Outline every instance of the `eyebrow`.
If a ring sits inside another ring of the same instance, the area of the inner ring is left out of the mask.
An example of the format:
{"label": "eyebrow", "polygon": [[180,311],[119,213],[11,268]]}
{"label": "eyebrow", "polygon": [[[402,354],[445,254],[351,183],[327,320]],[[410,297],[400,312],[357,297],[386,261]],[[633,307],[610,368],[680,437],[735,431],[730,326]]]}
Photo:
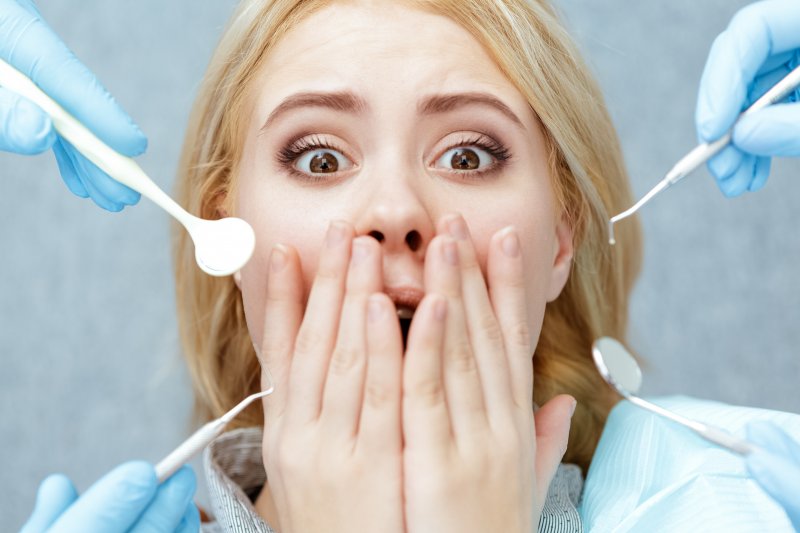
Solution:
{"label": "eyebrow", "polygon": [[445,113],[463,107],[471,105],[481,105],[491,107],[503,114],[520,127],[524,128],[523,123],[506,104],[496,97],[488,93],[472,92],[465,93],[445,94],[439,94],[430,96],[421,101],[418,106],[418,113],[424,116]]}
{"label": "eyebrow", "polygon": [[262,131],[266,130],[279,116],[283,115],[292,110],[304,107],[311,107],[326,108],[338,111],[360,114],[367,110],[368,106],[363,99],[351,92],[329,92],[325,93],[317,92],[304,92],[297,93],[287,98],[272,111],[262,127]]}
{"label": "eyebrow", "polygon": [[[261,132],[265,130],[281,116],[292,110],[305,107],[325,108],[355,114],[361,114],[368,110],[369,106],[363,98],[351,92],[307,92],[297,93],[288,97],[272,111],[262,127]],[[503,114],[517,125],[524,129],[523,123],[511,109],[499,99],[491,94],[478,92],[464,92],[466,93],[436,94],[426,97],[418,103],[417,110],[418,114],[425,116],[440,114],[471,105],[481,105],[491,107]]]}

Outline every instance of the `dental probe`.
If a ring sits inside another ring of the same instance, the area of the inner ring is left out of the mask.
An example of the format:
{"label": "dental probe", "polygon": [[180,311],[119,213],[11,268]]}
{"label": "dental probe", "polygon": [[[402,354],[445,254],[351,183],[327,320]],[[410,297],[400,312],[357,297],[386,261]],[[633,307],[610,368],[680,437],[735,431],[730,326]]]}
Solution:
{"label": "dental probe", "polygon": [[[734,125],[722,138],[710,143],[701,143],[675,164],[662,180],[630,208],[610,219],[608,224],[609,238],[609,244],[614,245],[616,241],[614,235],[614,224],[634,214],[657,195],[680,181],[717,154],[731,142]],[[800,85],[800,65],[788,74],[754,103],[737,118],[737,122],[743,117],[780,101]]]}
{"label": "dental probe", "polygon": [[225,426],[254,401],[270,394],[274,391],[272,378],[268,370],[264,367],[269,379],[270,385],[266,390],[250,395],[229,411],[222,416],[205,424],[201,427],[155,466],[158,482],[162,483],[171,476],[183,465],[204,448],[223,432]]}

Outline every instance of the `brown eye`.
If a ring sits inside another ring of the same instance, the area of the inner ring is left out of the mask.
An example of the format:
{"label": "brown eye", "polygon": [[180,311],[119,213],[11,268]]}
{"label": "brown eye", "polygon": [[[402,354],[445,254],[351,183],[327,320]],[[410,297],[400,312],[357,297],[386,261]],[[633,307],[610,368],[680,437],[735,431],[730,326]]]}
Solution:
{"label": "brown eye", "polygon": [[321,152],[323,153],[318,153],[313,156],[310,161],[310,168],[311,172],[324,173],[335,172],[338,168],[338,162],[334,156],[328,152]]}
{"label": "brown eye", "polygon": [[295,166],[298,170],[311,174],[329,174],[334,173],[340,170],[348,170],[352,165],[348,158],[336,150],[326,149],[309,150],[297,159]]}
{"label": "brown eye", "polygon": [[480,163],[480,159],[474,151],[467,149],[457,149],[451,159],[451,164],[453,168],[460,170],[473,170],[478,168]]}
{"label": "brown eye", "polygon": [[475,146],[471,147],[459,147],[448,150],[441,156],[437,162],[437,166],[442,167],[447,170],[456,171],[476,171],[489,166],[494,162],[494,157],[484,150]]}

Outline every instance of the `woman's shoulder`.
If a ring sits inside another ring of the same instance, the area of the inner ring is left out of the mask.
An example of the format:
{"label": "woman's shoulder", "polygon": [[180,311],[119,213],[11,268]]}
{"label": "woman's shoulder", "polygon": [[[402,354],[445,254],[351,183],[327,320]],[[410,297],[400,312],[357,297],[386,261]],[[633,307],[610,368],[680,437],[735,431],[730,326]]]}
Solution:
{"label": "woman's shoulder", "polygon": [[[610,413],[587,476],[580,512],[587,531],[679,531],[696,530],[701,523],[703,531],[792,531],[784,512],[750,478],[741,457],[704,440],[686,428],[623,400]],[[651,398],[656,404],[689,418],[709,424],[744,438],[746,424],[756,420],[768,420],[780,425],[789,433],[800,438],[800,415],[757,408],[737,406],[682,396]]]}
{"label": "woman's shoulder", "polygon": [[266,481],[261,454],[262,432],[260,428],[241,428],[224,433],[213,441],[204,452],[204,471],[212,512],[214,517],[213,521],[202,524],[202,532],[207,533],[239,532],[274,533],[273,529],[258,515],[253,504],[254,498]]}

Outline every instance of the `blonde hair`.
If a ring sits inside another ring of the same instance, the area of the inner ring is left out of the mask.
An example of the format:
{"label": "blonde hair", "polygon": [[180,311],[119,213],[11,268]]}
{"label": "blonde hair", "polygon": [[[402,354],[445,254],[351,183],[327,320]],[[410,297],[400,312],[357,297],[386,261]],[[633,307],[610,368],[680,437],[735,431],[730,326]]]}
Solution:
{"label": "blonde hair", "polygon": [[[620,245],[608,247],[606,220],[632,202],[618,141],[599,89],[551,7],[543,0],[399,0],[410,6],[451,18],[477,39],[530,104],[542,123],[556,198],[573,228],[575,249],[572,273],[561,295],[548,305],[533,361],[535,376],[534,399],[539,405],[558,393],[569,393],[578,400],[565,459],[587,469],[609,411],[617,399],[595,371],[591,358],[591,343],[597,336],[610,335],[625,342],[629,294],[640,267],[640,235],[638,221],[628,221],[618,229]],[[184,145],[177,183],[179,202],[203,218],[218,218],[222,207],[230,206],[241,152],[243,127],[250,116],[248,90],[254,73],[275,44],[301,20],[335,0],[244,0],[233,16],[210,63],[192,113]],[[195,266],[192,242],[183,230],[174,230],[177,303],[181,337],[196,396],[196,415],[200,421],[218,416],[260,387],[260,367],[248,333],[240,294],[232,279],[210,278]],[[236,421],[239,426],[263,425],[261,405],[257,403]]]}

